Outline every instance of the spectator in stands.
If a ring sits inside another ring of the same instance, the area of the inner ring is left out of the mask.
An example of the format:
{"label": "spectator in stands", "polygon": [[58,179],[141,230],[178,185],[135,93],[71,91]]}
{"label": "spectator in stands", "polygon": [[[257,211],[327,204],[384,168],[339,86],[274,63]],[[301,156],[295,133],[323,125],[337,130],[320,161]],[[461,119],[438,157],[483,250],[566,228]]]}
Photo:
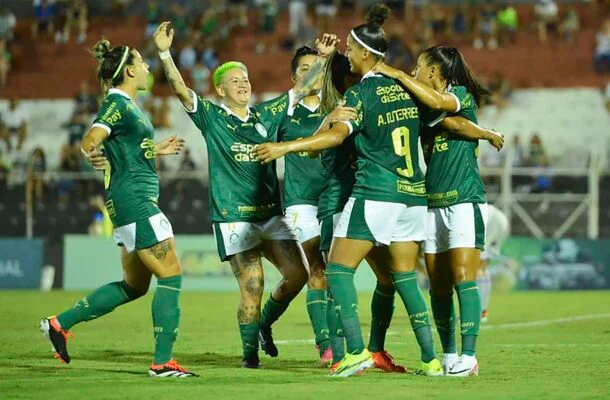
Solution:
{"label": "spectator in stands", "polygon": [[167,96],[159,99],[154,110],[153,125],[156,128],[171,128],[171,124],[169,119],[170,109]]}
{"label": "spectator in stands", "polygon": [[4,123],[6,128],[3,137],[9,151],[13,148],[13,136],[17,136],[17,148],[19,151],[22,147],[27,135],[27,122],[29,118],[29,115],[25,109],[20,103],[19,98],[12,98],[10,101],[8,110],[4,118]]}
{"label": "spectator in stands", "polygon": [[75,97],[75,113],[82,111],[84,111],[89,114],[96,114],[98,107],[97,97],[91,92],[90,84],[86,81],[82,81],[80,85],[79,93]]}
{"label": "spectator in stands", "polygon": [[46,32],[50,36],[54,35],[54,20],[56,16],[55,0],[34,0],[33,3],[36,20],[32,26],[32,36],[35,41],[38,37],[40,32]]}
{"label": "spectator in stands", "polygon": [[595,70],[600,74],[605,74],[610,72],[610,18],[605,20],[605,21],[596,36],[596,45],[594,61]]}
{"label": "spectator in stands", "polygon": [[468,6],[465,4],[461,4],[455,8],[452,18],[452,30],[455,35],[462,36],[468,33],[469,27]]}
{"label": "spectator in stands", "polygon": [[64,44],[69,41],[70,33],[75,26],[78,32],[77,41],[78,44],[82,44],[86,41],[88,25],[88,10],[86,2],[83,0],[73,0],[65,12],[65,24],[62,31],[56,34],[56,42]]}
{"label": "spectator in stands", "polygon": [[500,41],[503,45],[508,42],[514,44],[516,41],[516,36],[519,24],[518,15],[517,10],[508,2],[503,4],[498,12],[497,17],[497,21]]}
{"label": "spectator in stands", "polygon": [[388,36],[388,49],[386,53],[386,62],[393,67],[406,71],[410,71],[414,64],[415,60],[413,54],[404,39],[404,31],[401,24],[394,25]]}
{"label": "spectator in stands", "polygon": [[12,41],[14,35],[14,31],[16,24],[16,18],[14,14],[4,5],[0,11],[0,40],[5,40],[8,42]]}
{"label": "spectator in stands", "polygon": [[515,133],[513,137],[513,160],[512,167],[525,167],[527,160],[526,156],[525,151],[521,143],[519,134]]}
{"label": "spectator in stands", "polygon": [[533,193],[543,193],[551,191],[552,179],[552,169],[550,168],[550,164],[546,155],[542,154],[536,159],[534,166],[539,168],[538,172],[535,176],[533,184],[531,191]]}
{"label": "spectator in stands", "polygon": [[303,0],[290,0],[288,5],[289,21],[289,32],[290,40],[294,43],[297,39],[298,35],[305,26],[307,15],[308,14],[306,2]]}
{"label": "spectator in stands", "polygon": [[152,37],[152,35],[161,21],[161,8],[156,0],[148,0],[146,11],[146,20],[147,22],[145,31],[146,37]]}
{"label": "spectator in stands", "polygon": [[172,24],[172,29],[174,29],[176,37],[180,39],[183,39],[187,37],[188,30],[189,26],[189,22],[187,9],[185,5],[179,2],[174,0],[170,9],[170,12]]}
{"label": "spectator in stands", "polygon": [[486,2],[481,8],[476,17],[475,39],[473,44],[476,49],[482,49],[486,44],[489,49],[493,50],[498,47],[497,34],[497,18],[495,9],[493,4]]}
{"label": "spectator in stands", "polygon": [[564,19],[559,26],[558,30],[561,37],[565,40],[570,43],[574,43],[578,34],[580,31],[580,19],[579,15],[577,11],[573,6],[568,11]]}
{"label": "spectator in stands", "polygon": [[438,4],[432,4],[423,11],[427,14],[427,20],[433,33],[434,37],[441,41],[443,41],[449,28],[449,16],[445,13],[445,8]]}
{"label": "spectator in stands", "polygon": [[45,153],[41,147],[37,147],[32,153],[28,165],[28,179],[29,179],[33,189],[32,196],[32,201],[42,205],[44,199],[44,177],[40,175],[45,173],[47,169]]}
{"label": "spectator in stands", "polygon": [[329,32],[335,25],[337,11],[339,3],[339,0],[317,0],[315,9],[318,25],[318,30],[321,32]]}
{"label": "spectator in stands", "polygon": [[554,32],[557,30],[558,20],[558,7],[554,0],[540,0],[535,6],[536,25],[538,33],[538,38],[541,44],[546,44],[548,40],[548,31]]}
{"label": "spectator in stands", "polygon": [[[80,162],[79,164],[80,154],[76,154],[73,150],[74,146],[76,145],[80,146],[80,140],[71,146],[67,144],[61,148],[59,170],[60,172],[71,173],[75,173],[80,171]],[[73,177],[61,177],[57,184],[58,203],[63,206],[68,205],[74,186],[74,181]]]}
{"label": "spectator in stands", "polygon": [[529,158],[529,164],[533,166],[541,166],[543,163],[543,159],[546,159],[546,154],[543,147],[542,141],[538,133],[534,133],[530,139]]}
{"label": "spectator in stands", "polygon": [[8,176],[10,172],[11,168],[11,164],[4,156],[1,148],[0,151],[0,201],[4,201],[4,193],[6,192]]}
{"label": "spectator in stands", "polygon": [[310,45],[315,39],[318,35],[318,31],[313,21],[312,12],[306,12],[305,17],[303,23],[300,27],[294,40],[292,44],[292,48],[296,49],[301,47],[305,45]]}
{"label": "spectator in stands", "polygon": [[244,28],[248,25],[247,6],[247,0],[228,0],[228,8],[230,16],[230,26],[231,28],[235,27]]}
{"label": "spectator in stands", "polygon": [[189,71],[193,69],[196,63],[197,59],[197,54],[195,49],[194,44],[191,40],[187,40],[187,41],[183,47],[180,51],[179,56],[179,64],[180,68]]}
{"label": "spectator in stands", "polygon": [[190,151],[187,147],[183,152],[183,157],[181,161],[179,170],[182,171],[195,171],[197,168],[195,163],[192,159],[191,156]]}
{"label": "spectator in stands", "polygon": [[259,22],[260,32],[259,41],[256,47],[256,51],[260,54],[265,52],[266,50],[270,50],[274,52],[277,50],[277,43],[275,37],[276,23],[278,12],[277,0],[262,0],[263,2],[260,6]]}
{"label": "spectator in stands", "polygon": [[480,79],[482,85],[488,89],[492,93],[484,101],[484,105],[494,105],[500,110],[504,108],[508,103],[509,99],[512,94],[512,88],[509,81],[500,73],[496,71],[490,78],[483,75]]}
{"label": "spectator in stands", "polygon": [[81,141],[86,131],[90,124],[90,118],[89,114],[86,110],[77,107],[72,117],[69,122],[62,126],[68,131],[68,142],[71,146],[77,141]]}
{"label": "spectator in stands", "polygon": [[89,205],[96,211],[92,222],[88,230],[90,235],[99,236],[103,236],[107,238],[111,238],[113,231],[113,226],[104,201],[104,197],[100,195],[95,195],[97,196],[92,196],[89,200]]}
{"label": "spectator in stands", "polygon": [[209,79],[211,74],[209,69],[205,65],[203,62],[199,61],[195,66],[191,72],[191,76],[195,92],[201,95],[207,95],[209,92]]}
{"label": "spectator in stands", "polygon": [[12,56],[8,49],[7,39],[0,38],[0,88],[6,87],[8,80],[9,73],[11,68],[11,60]]}

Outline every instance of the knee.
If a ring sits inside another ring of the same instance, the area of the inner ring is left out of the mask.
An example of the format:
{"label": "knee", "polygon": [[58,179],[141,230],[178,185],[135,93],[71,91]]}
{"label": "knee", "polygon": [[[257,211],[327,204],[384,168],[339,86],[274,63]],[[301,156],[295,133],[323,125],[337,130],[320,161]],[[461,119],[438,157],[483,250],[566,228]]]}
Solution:
{"label": "knee", "polygon": [[430,296],[451,296],[453,293],[453,282],[449,279],[430,279]]}
{"label": "knee", "polygon": [[240,278],[240,284],[242,295],[242,302],[250,304],[260,304],[264,289],[264,278],[262,275],[254,274]]}
{"label": "knee", "polygon": [[121,284],[121,288],[128,298],[130,300],[135,300],[139,298],[144,296],[148,291],[150,285],[150,281],[146,282],[128,282],[127,280],[123,280],[120,284]]}
{"label": "knee", "polygon": [[313,263],[310,265],[310,269],[308,282],[308,286],[313,289],[326,289],[327,285],[324,270],[324,265],[320,263]]}

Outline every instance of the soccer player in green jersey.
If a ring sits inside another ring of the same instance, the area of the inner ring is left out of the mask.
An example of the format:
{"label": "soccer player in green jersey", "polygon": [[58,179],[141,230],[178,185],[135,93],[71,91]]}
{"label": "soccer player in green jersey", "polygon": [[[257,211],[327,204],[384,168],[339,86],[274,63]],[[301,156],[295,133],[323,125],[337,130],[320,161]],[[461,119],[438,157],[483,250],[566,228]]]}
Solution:
{"label": "soccer player in green jersey", "polygon": [[[277,132],[289,109],[298,100],[311,93],[322,69],[323,61],[319,56],[310,67],[305,77],[289,92],[275,99],[250,108],[251,87],[246,66],[238,62],[229,62],[218,67],[213,76],[214,86],[223,103],[218,106],[198,96],[186,86],[169,53],[173,37],[173,30],[166,21],[159,26],[154,37],[170,86],[204,137],[207,145],[210,174],[210,212],[220,258],[229,262],[240,287],[240,303],[237,314],[243,349],[242,365],[247,368],[258,368],[260,364],[258,353],[259,338],[263,351],[275,358],[279,351],[273,342],[271,326],[285,311],[290,303],[308,281],[307,261],[303,256],[302,248],[282,214],[275,164],[261,166],[253,153],[255,147],[265,142],[277,140]],[[281,272],[282,278],[261,311],[261,303],[264,285],[261,254],[271,261]],[[318,50],[326,55],[333,50],[336,42],[334,37],[325,36],[318,44]]]}
{"label": "soccer player in green jersey", "polygon": [[[98,76],[103,90],[107,95],[91,128],[82,141],[84,155],[91,160],[105,165],[106,207],[114,227],[114,239],[121,248],[121,260],[125,279],[100,287],[79,301],[71,308],[56,316],[41,319],[40,326],[42,333],[49,339],[61,361],[69,364],[70,360],[66,345],[70,328],[79,323],[100,317],[112,311],[119,306],[139,298],[147,293],[153,273],[157,278],[158,284],[152,304],[155,344],[154,360],[148,372],[152,377],[190,377],[196,375],[181,367],[172,357],[173,344],[177,337],[180,314],[179,301],[182,279],[181,267],[176,251],[171,224],[158,207],[159,183],[155,163],[155,156],[165,154],[178,154],[181,144],[174,137],[158,145],[153,142],[154,132],[152,125],[133,100],[138,90],[145,89],[149,70],[138,51],[128,46],[111,47],[108,41],[100,40],[92,51],[98,62]],[[103,144],[105,152],[105,158],[98,155],[95,149]]]}
{"label": "soccer player in green jersey", "polygon": [[[487,211],[485,188],[479,172],[477,161],[479,138],[486,138],[499,150],[503,145],[503,136],[488,130],[478,137],[464,138],[440,123],[448,114],[461,116],[476,124],[476,111],[487,91],[480,85],[461,54],[455,47],[435,46],[424,51],[419,57],[413,77],[387,67],[377,66],[376,70],[399,80],[425,106],[429,107],[437,114],[429,117],[423,129],[422,144],[427,165],[426,180],[426,189],[428,193],[428,216],[425,249],[426,264],[430,281],[432,310],[444,350],[443,367],[446,375],[460,377],[477,375],[479,368],[475,353],[475,347],[481,321],[481,304],[477,279],[481,252],[484,248]],[[453,287],[458,293],[462,342],[462,355],[458,357],[455,341],[455,321],[453,307]]]}
{"label": "soccer player in green jersey", "polygon": [[[285,166],[283,200],[284,211],[287,222],[302,246],[309,264],[309,275],[307,297],[307,308],[309,313],[322,366],[327,368],[333,360],[327,318],[327,285],[324,273],[325,265],[320,249],[320,228],[317,217],[319,200],[325,186],[324,173],[320,159],[316,157],[310,158],[307,152],[288,154],[285,158]],[[320,110],[320,80],[312,90],[316,91],[295,104],[289,105],[287,116],[280,125],[277,140],[284,141],[297,140],[310,136],[319,128],[323,121],[337,121],[355,118],[353,110],[336,110],[325,119]],[[295,83],[302,82],[312,64],[316,62],[318,52],[311,47],[303,46],[297,50],[291,62],[292,78]]]}
{"label": "soccer player in green jersey", "polygon": [[428,310],[415,278],[418,243],[425,239],[427,199],[424,177],[418,165],[418,141],[420,120],[417,105],[404,89],[394,80],[372,72],[373,67],[383,59],[389,43],[381,26],[389,16],[389,9],[383,5],[375,5],[368,15],[366,23],[353,29],[347,39],[347,55],[352,71],[362,75],[362,81],[349,89],[345,94],[346,106],[356,108],[358,119],[334,125],[331,129],[302,140],[280,144],[266,144],[258,148],[257,155],[265,162],[289,152],[300,151],[314,151],[338,146],[352,135],[358,156],[356,178],[351,197],[346,204],[335,229],[326,276],[338,309],[347,343],[347,353],[333,376],[342,377],[350,376],[373,365],[372,355],[364,346],[359,322],[357,296],[353,280],[356,268],[375,246],[381,246],[388,254],[394,285],[408,311],[413,329],[421,350],[421,371],[428,376],[443,375],[442,366],[435,353]]}
{"label": "soccer player in green jersey", "polygon": [[[322,151],[320,156],[324,172],[325,186],[318,203],[318,217],[321,228],[320,250],[324,255],[325,260],[328,260],[334,229],[343,209],[349,199],[355,181],[356,155],[353,138],[348,138],[340,146]],[[388,255],[378,248],[373,248],[366,258],[377,278],[377,283],[371,303],[372,321],[368,349],[371,352],[375,367],[388,372],[404,373],[407,369],[395,363],[393,358],[385,349],[385,338],[393,316],[395,288],[390,275]],[[350,72],[349,60],[343,55],[335,51],[329,58],[324,74],[321,111],[324,115],[343,108],[335,106],[344,102],[343,96],[348,88],[361,80],[362,76]],[[345,353],[345,340],[331,293],[329,293],[328,321],[333,359],[331,374],[336,372]],[[329,125],[320,129],[330,129]]]}

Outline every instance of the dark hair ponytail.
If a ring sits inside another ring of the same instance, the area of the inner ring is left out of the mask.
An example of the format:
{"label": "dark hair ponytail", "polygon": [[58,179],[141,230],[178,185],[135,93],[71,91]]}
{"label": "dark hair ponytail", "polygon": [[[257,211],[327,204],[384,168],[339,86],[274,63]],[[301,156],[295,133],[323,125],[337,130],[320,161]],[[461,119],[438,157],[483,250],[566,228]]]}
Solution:
{"label": "dark hair ponytail", "polygon": [[473,97],[477,105],[480,106],[484,97],[490,95],[489,91],[481,85],[464,59],[460,51],[454,47],[440,46],[433,46],[423,52],[426,56],[429,64],[438,66],[442,77],[446,79],[449,84],[456,86],[464,86]]}
{"label": "dark hair ponytail", "polygon": [[[375,4],[366,16],[366,23],[359,26],[353,29],[353,33],[356,35],[357,39],[363,42],[369,47],[381,53],[385,53],[388,49],[388,41],[382,26],[386,20],[390,17],[391,13],[390,9],[385,4]],[[381,55],[373,53],[380,58]]]}
{"label": "dark hair ponytail", "polygon": [[[133,65],[134,57],[128,46],[122,46],[111,48],[109,40],[102,39],[95,44],[91,51],[98,64],[98,79],[103,93],[106,94],[109,88],[120,85],[124,80],[123,70],[128,65]],[[124,62],[123,60],[126,49],[128,52]]]}

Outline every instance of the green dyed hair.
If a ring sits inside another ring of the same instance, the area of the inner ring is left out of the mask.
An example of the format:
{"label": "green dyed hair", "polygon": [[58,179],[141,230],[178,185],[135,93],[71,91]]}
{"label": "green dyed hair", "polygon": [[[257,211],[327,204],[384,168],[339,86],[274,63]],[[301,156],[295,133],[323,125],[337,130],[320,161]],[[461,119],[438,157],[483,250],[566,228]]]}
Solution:
{"label": "green dyed hair", "polygon": [[213,77],[213,82],[215,87],[218,87],[224,77],[228,71],[238,67],[248,74],[248,70],[245,64],[237,61],[230,61],[224,63],[217,68],[214,72]]}

